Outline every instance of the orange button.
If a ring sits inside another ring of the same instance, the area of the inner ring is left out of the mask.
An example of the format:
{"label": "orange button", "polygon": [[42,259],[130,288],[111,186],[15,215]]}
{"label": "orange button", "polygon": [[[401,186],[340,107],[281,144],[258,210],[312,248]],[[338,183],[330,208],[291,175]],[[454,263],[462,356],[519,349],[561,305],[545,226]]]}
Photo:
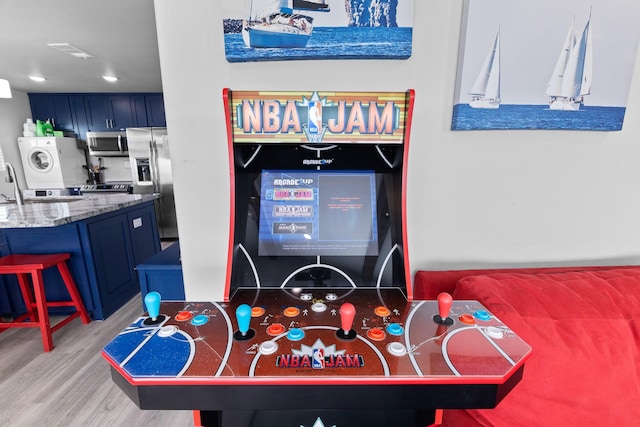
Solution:
{"label": "orange button", "polygon": [[381,341],[385,339],[386,335],[386,333],[380,328],[375,327],[367,331],[367,336],[371,339],[377,341]]}
{"label": "orange button", "polygon": [[459,320],[463,323],[468,324],[475,324],[476,322],[476,321],[472,315],[466,314],[462,314],[464,315],[459,316]]}
{"label": "orange button", "polygon": [[390,315],[392,313],[391,312],[387,307],[381,306],[379,306],[374,309],[374,313],[379,316],[382,317],[386,317]]}
{"label": "orange button", "polygon": [[288,307],[284,309],[283,314],[288,317],[295,317],[299,315],[300,314],[300,310],[296,307]]}
{"label": "orange button", "polygon": [[267,328],[267,334],[271,336],[276,336],[282,334],[285,330],[284,326],[279,323],[275,323],[270,325]]}
{"label": "orange button", "polygon": [[262,307],[252,307],[251,310],[251,317],[260,317],[264,315],[265,313],[265,309]]}
{"label": "orange button", "polygon": [[175,317],[177,321],[185,321],[190,319],[193,317],[193,313],[192,313],[188,311],[179,311]]}

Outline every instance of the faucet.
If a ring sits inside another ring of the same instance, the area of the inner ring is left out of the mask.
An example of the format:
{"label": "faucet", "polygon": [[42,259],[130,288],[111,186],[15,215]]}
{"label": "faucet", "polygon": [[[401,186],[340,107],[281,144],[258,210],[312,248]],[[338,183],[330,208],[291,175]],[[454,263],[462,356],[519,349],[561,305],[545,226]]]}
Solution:
{"label": "faucet", "polygon": [[23,196],[18,184],[17,178],[14,167],[10,163],[6,162],[5,163],[8,173],[6,181],[13,184],[14,188],[14,194],[17,205],[21,206],[24,205],[24,201]]}

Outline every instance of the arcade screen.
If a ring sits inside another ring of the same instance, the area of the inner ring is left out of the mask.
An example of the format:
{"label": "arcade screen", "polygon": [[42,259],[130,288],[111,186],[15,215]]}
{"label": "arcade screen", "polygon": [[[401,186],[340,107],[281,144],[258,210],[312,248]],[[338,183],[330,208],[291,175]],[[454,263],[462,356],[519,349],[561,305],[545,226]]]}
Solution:
{"label": "arcade screen", "polygon": [[374,171],[311,171],[289,170],[263,170],[261,176],[258,252],[258,256],[378,256],[378,230],[376,212],[376,184]]}

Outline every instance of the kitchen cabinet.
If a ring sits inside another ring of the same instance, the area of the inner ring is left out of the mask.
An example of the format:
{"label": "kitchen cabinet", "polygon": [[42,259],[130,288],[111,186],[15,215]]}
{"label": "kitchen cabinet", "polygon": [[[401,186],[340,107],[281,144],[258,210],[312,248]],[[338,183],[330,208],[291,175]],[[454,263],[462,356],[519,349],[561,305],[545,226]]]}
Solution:
{"label": "kitchen cabinet", "polygon": [[176,242],[165,249],[146,260],[135,268],[138,272],[142,300],[150,292],[154,291],[160,293],[162,300],[184,301],[185,297],[183,276],[180,258],[180,249],[179,242]]}
{"label": "kitchen cabinet", "polygon": [[87,231],[91,245],[92,256],[99,285],[98,287],[102,304],[102,312],[111,313],[121,306],[122,301],[127,301],[139,291],[139,285],[135,270],[136,265],[158,252],[157,245],[153,244],[154,240],[158,241],[154,210],[146,208],[141,208],[123,214],[110,216],[104,219],[87,222]]}
{"label": "kitchen cabinet", "polygon": [[[3,256],[13,253],[48,253],[67,252],[71,254],[68,265],[88,312],[97,320],[105,319],[141,291],[135,267],[161,250],[153,199],[77,221],[50,227],[3,228],[0,233],[5,243],[0,249]],[[25,311],[16,277],[6,275],[0,277],[4,284],[4,293],[0,292],[0,297],[8,303],[0,304],[0,314],[17,315]],[[68,294],[57,269],[46,269],[43,274],[48,301],[68,301]],[[64,312],[69,308],[54,308],[52,312]]]}
{"label": "kitchen cabinet", "polygon": [[93,131],[120,130],[129,127],[134,127],[139,126],[136,111],[133,107],[130,96],[125,94],[111,95],[88,95],[84,96],[85,108],[88,130]]}
{"label": "kitchen cabinet", "polygon": [[86,131],[108,131],[124,129],[128,127],[166,127],[166,122],[163,97],[162,93],[93,93],[89,94],[75,93],[30,93],[29,97],[33,119],[45,120],[49,118],[54,121],[56,130],[70,131],[74,132],[79,140],[86,141]]}
{"label": "kitchen cabinet", "polygon": [[122,299],[130,299],[134,294],[132,290],[135,280],[133,256],[128,225],[127,215],[119,215],[86,224],[95,272],[98,284],[99,297],[102,311],[111,312],[115,311],[118,301]]}
{"label": "kitchen cabinet", "polygon": [[154,95],[145,95],[147,126],[154,127],[166,127],[166,120],[164,103],[163,94],[156,94]]}
{"label": "kitchen cabinet", "polygon": [[39,120],[43,121],[50,120],[55,130],[70,131],[76,131],[76,127],[74,117],[68,95],[59,94],[29,94],[29,98],[33,121]]}

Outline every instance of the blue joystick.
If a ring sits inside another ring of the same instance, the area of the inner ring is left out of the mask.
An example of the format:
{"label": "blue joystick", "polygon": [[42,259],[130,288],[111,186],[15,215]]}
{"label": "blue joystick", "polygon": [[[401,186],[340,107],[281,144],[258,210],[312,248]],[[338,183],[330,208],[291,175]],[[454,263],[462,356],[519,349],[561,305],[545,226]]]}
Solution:
{"label": "blue joystick", "polygon": [[152,325],[160,323],[165,320],[165,316],[159,314],[160,309],[161,297],[159,293],[154,291],[155,292],[149,292],[144,298],[144,302],[148,312],[149,318],[142,322],[146,325]]}
{"label": "blue joystick", "polygon": [[254,330],[250,329],[251,311],[251,307],[246,304],[242,304],[237,307],[236,312],[236,318],[238,325],[239,330],[234,333],[234,338],[237,340],[247,340],[252,338],[255,334]]}

